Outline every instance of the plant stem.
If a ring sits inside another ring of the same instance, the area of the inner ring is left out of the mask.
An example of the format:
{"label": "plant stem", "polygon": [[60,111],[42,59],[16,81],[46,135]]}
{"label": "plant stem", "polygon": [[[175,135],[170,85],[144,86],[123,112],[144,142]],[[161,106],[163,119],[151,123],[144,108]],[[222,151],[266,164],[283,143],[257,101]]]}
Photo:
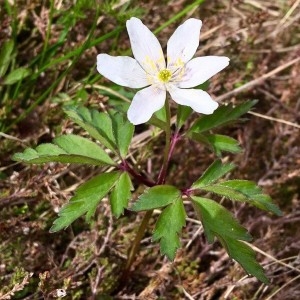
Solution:
{"label": "plant stem", "polygon": [[179,134],[177,130],[176,131],[172,137],[171,138],[170,150],[168,156],[168,165],[169,163],[169,162],[174,151],[175,147],[175,146],[180,139],[181,139],[181,135]]}
{"label": "plant stem", "polygon": [[120,169],[125,171],[127,172],[134,178],[139,182],[149,187],[151,187],[155,186],[155,182],[149,179],[143,175],[134,170],[128,163],[126,160],[123,160],[119,167]]}
{"label": "plant stem", "polygon": [[167,101],[165,102],[166,120],[166,126],[165,131],[166,135],[164,157],[163,164],[160,171],[157,181],[157,184],[163,184],[165,181],[166,174],[168,166],[169,160],[170,145],[171,137],[171,129],[170,118],[171,120],[169,102]]}
{"label": "plant stem", "polygon": [[[144,234],[153,212],[153,209],[146,212],[143,218],[141,225],[140,225],[136,236],[132,246],[129,252],[126,264],[122,275],[120,279],[120,284],[124,285],[130,271],[131,266],[139,249],[141,240],[143,238]],[[169,152],[170,154],[171,138],[171,127],[170,118],[171,120],[169,102],[167,101],[165,102],[166,118],[166,124],[165,131],[166,135],[164,157],[163,164],[158,177],[156,184],[163,184],[165,181],[166,174],[170,157]],[[175,144],[177,139],[174,139]]]}
{"label": "plant stem", "polygon": [[149,210],[151,211],[147,211],[143,218],[141,225],[140,225],[134,241],[132,246],[129,252],[125,267],[122,275],[120,279],[121,285],[124,283],[130,271],[131,266],[139,249],[141,240],[143,237],[148,224],[150,219],[152,215],[153,210]]}

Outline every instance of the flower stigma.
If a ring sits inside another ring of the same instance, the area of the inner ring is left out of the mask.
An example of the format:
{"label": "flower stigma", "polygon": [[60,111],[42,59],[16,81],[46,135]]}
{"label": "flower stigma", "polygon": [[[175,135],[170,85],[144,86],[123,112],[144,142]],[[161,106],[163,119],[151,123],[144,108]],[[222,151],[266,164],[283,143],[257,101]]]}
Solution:
{"label": "flower stigma", "polygon": [[166,69],[163,70],[158,73],[158,76],[159,80],[163,82],[164,83],[165,83],[169,82],[172,76],[172,74],[170,70]]}

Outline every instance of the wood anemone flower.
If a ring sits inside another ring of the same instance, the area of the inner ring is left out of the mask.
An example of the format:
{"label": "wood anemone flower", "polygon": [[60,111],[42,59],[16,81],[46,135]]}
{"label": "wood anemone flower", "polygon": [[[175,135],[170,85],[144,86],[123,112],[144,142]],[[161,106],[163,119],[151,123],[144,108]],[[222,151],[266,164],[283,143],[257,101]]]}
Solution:
{"label": "wood anemone flower", "polygon": [[199,37],[202,24],[201,20],[191,18],[178,27],[170,38],[167,44],[167,64],[160,44],[155,36],[138,18],[132,17],[126,24],[134,57],[122,56],[113,57],[107,54],[99,54],[97,57],[97,69],[99,73],[119,85],[132,88],[142,89],[137,92],[134,97],[127,113],[129,121],[135,125],[141,124],[146,122],[151,118],[152,114],[162,108],[166,99],[166,91],[170,93],[171,97],[177,104],[189,106],[196,112],[206,114],[212,114],[219,104],[213,100],[208,93],[200,89],[191,89],[201,84],[229,65],[229,58],[222,56],[209,56],[193,58],[194,55],[199,45]]}

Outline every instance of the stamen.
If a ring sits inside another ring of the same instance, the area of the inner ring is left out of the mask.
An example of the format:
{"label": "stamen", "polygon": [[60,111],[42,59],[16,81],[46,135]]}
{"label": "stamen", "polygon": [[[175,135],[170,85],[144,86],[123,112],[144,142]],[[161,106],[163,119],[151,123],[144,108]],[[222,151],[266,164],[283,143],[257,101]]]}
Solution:
{"label": "stamen", "polygon": [[169,82],[170,78],[171,80],[172,75],[171,71],[167,69],[165,69],[161,71],[158,74],[158,79],[163,82],[165,83]]}

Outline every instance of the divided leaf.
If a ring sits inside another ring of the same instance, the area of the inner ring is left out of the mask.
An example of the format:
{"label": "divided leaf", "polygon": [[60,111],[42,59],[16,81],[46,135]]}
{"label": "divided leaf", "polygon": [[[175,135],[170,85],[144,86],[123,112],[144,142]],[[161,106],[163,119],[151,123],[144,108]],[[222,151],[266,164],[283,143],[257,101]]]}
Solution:
{"label": "divided leaf", "polygon": [[136,211],[150,210],[166,206],[171,203],[173,203],[173,202],[181,197],[181,193],[180,192],[176,187],[168,185],[160,185],[149,188],[145,191],[134,204],[132,208],[135,212]]}
{"label": "divided leaf", "polygon": [[86,138],[76,135],[71,134],[69,135],[65,135],[58,137],[54,139],[54,143],[56,144],[66,151],[67,153],[72,154],[93,158],[97,160],[101,161],[105,163],[114,165],[115,163],[101,147],[95,143]]}
{"label": "divided leaf", "polygon": [[245,180],[230,180],[221,183],[210,185],[200,187],[203,190],[211,192],[230,199],[238,201],[247,202],[263,210],[269,211],[279,216],[282,215],[281,211],[276,205],[272,203],[272,199],[267,195],[262,192],[261,188],[257,186],[254,182]]}
{"label": "divided leaf", "polygon": [[128,149],[132,139],[134,132],[134,125],[129,122],[127,118],[123,115],[119,113],[115,113],[111,118],[112,118],[113,133],[115,138],[118,150],[122,158],[125,158],[128,152]]}
{"label": "divided leaf", "polygon": [[91,136],[99,141],[106,147],[114,152],[118,149],[120,154],[123,159],[126,155],[134,132],[134,125],[132,124],[120,113],[115,112],[110,115],[108,113],[100,112],[96,110],[83,107],[70,107],[65,110],[66,114],[76,123],[88,132]]}
{"label": "divided leaf", "polygon": [[65,113],[69,116],[71,120],[80,126],[84,129],[94,138],[103,144],[104,146],[113,151],[115,151],[116,146],[114,137],[112,129],[112,124],[110,116],[107,113],[99,112],[96,110],[83,107],[69,107],[64,109]]}
{"label": "divided leaf", "polygon": [[186,216],[185,211],[181,197],[180,199],[176,199],[173,203],[168,205],[163,211],[159,217],[156,223],[153,237],[153,241],[160,240],[160,245],[161,253],[166,255],[172,261],[175,257],[176,251],[180,246],[180,242],[178,234],[181,232],[183,226],[185,226],[185,218]]}
{"label": "divided leaf", "polygon": [[210,244],[214,241],[214,237],[218,238],[228,253],[230,257],[240,263],[246,272],[256,277],[261,281],[268,284],[268,280],[264,273],[263,269],[255,259],[255,252],[247,245],[240,241],[251,241],[251,236],[223,206],[210,199],[197,197],[193,196],[192,199],[194,207],[202,222],[205,233]]}
{"label": "divided leaf", "polygon": [[189,137],[194,140],[205,144],[215,152],[217,156],[221,156],[222,152],[238,153],[241,152],[241,147],[239,146],[239,142],[235,139],[224,135],[214,134],[205,134],[193,132],[191,132],[190,134],[189,132]]}
{"label": "divided leaf", "polygon": [[229,172],[235,168],[235,165],[232,163],[228,163],[222,164],[221,160],[219,159],[215,161],[214,161],[206,170],[200,178],[195,182],[193,184],[191,188],[194,189],[199,189],[204,187],[215,182]]}
{"label": "divided leaf", "polygon": [[83,137],[71,134],[67,135],[63,135],[54,139],[53,142],[55,144],[48,143],[39,145],[35,149],[31,148],[27,148],[21,153],[17,153],[13,155],[13,159],[17,161],[21,161],[26,163],[39,164],[49,162],[74,163],[97,165],[115,165],[115,163],[109,156],[100,146],[93,142]]}
{"label": "divided leaf", "polygon": [[110,198],[110,202],[113,215],[117,217],[117,218],[123,213],[124,209],[128,207],[128,202],[131,197],[132,184],[131,181],[130,177],[127,172],[122,172],[111,193]]}
{"label": "divided leaf", "polygon": [[195,204],[196,212],[200,215],[207,238],[209,243],[212,243],[216,234],[220,236],[227,237],[240,240],[251,241],[251,236],[246,229],[241,226],[228,210],[221,205],[214,201],[210,199],[194,196],[192,196],[193,203]]}
{"label": "divided leaf", "polygon": [[249,111],[257,102],[255,99],[251,101],[247,101],[241,104],[234,107],[232,104],[227,105],[219,106],[212,115],[208,115],[200,117],[192,126],[189,131],[192,132],[204,132],[209,130],[220,126],[236,120],[241,116]]}
{"label": "divided leaf", "polygon": [[260,264],[256,260],[256,254],[254,250],[244,242],[229,238],[226,239],[226,240],[219,236],[219,239],[223,246],[226,250],[230,257],[239,263],[247,273],[255,277],[263,283],[268,284],[270,280],[266,276],[264,270]]}
{"label": "divided leaf", "polygon": [[75,193],[75,195],[70,199],[69,203],[62,208],[59,213],[59,217],[54,221],[53,225],[50,230],[50,232],[54,232],[58,231],[67,227],[75,220],[86,213],[86,221],[89,222],[94,213],[99,203],[111,189],[119,178],[120,174],[119,172],[112,172],[110,173],[105,173],[97,176],[91,179],[80,186]]}

